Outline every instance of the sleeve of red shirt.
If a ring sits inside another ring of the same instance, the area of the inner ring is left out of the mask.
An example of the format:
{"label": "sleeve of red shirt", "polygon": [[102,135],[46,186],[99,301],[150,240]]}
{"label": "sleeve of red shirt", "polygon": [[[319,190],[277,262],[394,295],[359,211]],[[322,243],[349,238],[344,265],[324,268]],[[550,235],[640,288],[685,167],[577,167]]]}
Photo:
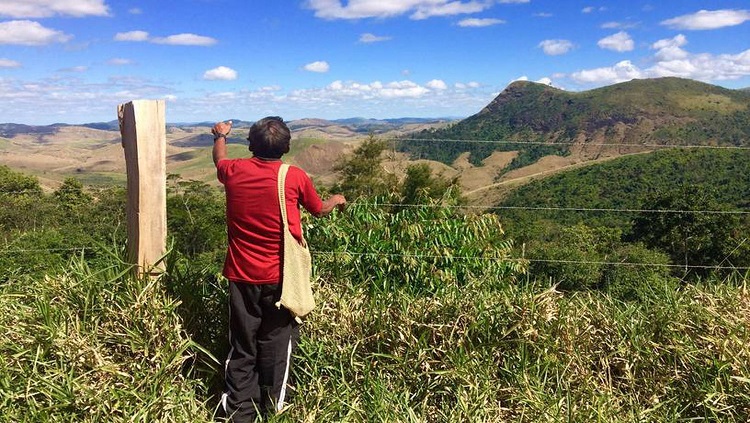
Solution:
{"label": "sleeve of red shirt", "polygon": [[220,183],[225,184],[227,174],[229,173],[229,170],[232,160],[224,159],[219,161],[216,165],[217,169],[217,177]]}
{"label": "sleeve of red shirt", "polygon": [[300,190],[299,195],[299,204],[303,206],[307,211],[314,215],[318,215],[322,209],[322,202],[309,176],[301,169],[294,166],[290,166],[289,173],[295,177],[299,182],[299,186]]}

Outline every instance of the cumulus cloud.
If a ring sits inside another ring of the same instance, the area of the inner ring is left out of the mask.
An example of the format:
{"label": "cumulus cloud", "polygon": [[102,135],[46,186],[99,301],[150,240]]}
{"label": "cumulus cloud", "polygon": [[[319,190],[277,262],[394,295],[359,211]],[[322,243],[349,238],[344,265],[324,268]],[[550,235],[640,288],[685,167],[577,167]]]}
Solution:
{"label": "cumulus cloud", "polygon": [[545,54],[550,55],[560,55],[568,53],[575,46],[569,40],[559,39],[551,39],[540,42],[538,46],[543,50]]}
{"label": "cumulus cloud", "polygon": [[153,37],[146,31],[137,30],[127,32],[117,33],[114,37],[114,41],[137,42],[149,42],[157,44],[189,46],[211,46],[219,42],[215,39],[210,37],[198,35],[190,33],[185,33],[172,35],[165,37]]}
{"label": "cumulus cloud", "polygon": [[208,80],[223,80],[228,81],[237,79],[238,74],[235,70],[224,66],[220,66],[213,69],[206,71],[203,75],[203,79]]}
{"label": "cumulus cloud", "polygon": [[[546,85],[553,86],[553,82],[551,78],[547,77],[543,77],[535,81],[534,82]],[[529,80],[528,76],[524,75],[515,79],[510,82],[521,81],[529,81]]]}
{"label": "cumulus cloud", "polygon": [[151,39],[150,41],[157,44],[192,46],[210,46],[216,44],[217,40],[213,38],[189,33],[183,33],[181,34],[172,35],[165,37],[159,37]]}
{"label": "cumulus cloud", "polygon": [[65,43],[73,37],[62,32],[47,28],[37,22],[25,20],[16,21],[0,22],[0,44],[40,46],[55,43]]}
{"label": "cumulus cloud", "polygon": [[119,41],[133,41],[135,42],[148,41],[149,37],[149,33],[144,31],[128,31],[130,32],[117,33],[114,38],[114,40]]}
{"label": "cumulus cloud", "polygon": [[434,90],[445,90],[448,88],[447,84],[443,81],[438,79],[434,79],[426,83],[426,87],[427,87]]}
{"label": "cumulus cloud", "polygon": [[21,67],[21,63],[13,60],[4,58],[0,58],[0,68],[16,68]]}
{"label": "cumulus cloud", "polygon": [[[305,5],[314,11],[316,17],[327,19],[351,19],[374,18],[385,18],[398,16],[410,13],[410,18],[416,20],[425,19],[435,16],[447,16],[463,14],[477,13],[487,9],[492,6],[492,2],[487,2],[475,0],[466,1],[454,0],[350,0],[345,6],[340,0],[308,0]],[[502,3],[525,3],[529,0],[501,0]]]}
{"label": "cumulus cloud", "polygon": [[659,62],[664,61],[681,60],[688,57],[689,53],[681,48],[687,44],[687,39],[684,35],[680,34],[670,39],[663,39],[656,42],[651,46],[651,49],[656,50],[655,57]]}
{"label": "cumulus cloud", "polygon": [[315,61],[304,65],[303,69],[311,72],[322,73],[327,73],[330,69],[329,64],[325,61]]}
{"label": "cumulus cloud", "polygon": [[693,14],[684,15],[669,19],[661,22],[661,24],[674,29],[695,30],[709,30],[738,25],[750,20],[750,11],[746,10],[740,10],[724,9],[712,11],[701,10]]}
{"label": "cumulus cloud", "polygon": [[604,38],[598,41],[597,45],[601,48],[618,52],[623,52],[632,51],[634,48],[634,42],[628,33],[624,31],[621,31],[617,33]]}
{"label": "cumulus cloud", "polygon": [[362,33],[359,39],[359,42],[364,43],[372,43],[386,41],[391,40],[392,38],[388,36],[377,36],[373,34],[369,33]]}
{"label": "cumulus cloud", "polygon": [[45,18],[55,16],[71,16],[75,17],[94,16],[109,16],[109,11],[108,7],[103,0],[3,0],[0,3],[0,16],[7,16],[13,18]]}
{"label": "cumulus cloud", "polygon": [[643,77],[643,72],[636,66],[632,64],[629,60],[624,60],[610,67],[603,67],[575,72],[570,76],[577,82],[587,84],[602,84],[623,82]]}
{"label": "cumulus cloud", "polygon": [[700,80],[708,82],[738,79],[743,77],[750,76],[750,49],[736,54],[729,54],[691,53],[683,48],[688,42],[684,35],[680,34],[672,38],[659,40],[652,44],[651,49],[655,51],[652,59],[653,65],[643,70],[629,61],[622,61],[610,67],[604,67],[579,71],[569,75],[576,83],[602,85],[626,81],[636,78],[650,78],[672,76]]}
{"label": "cumulus cloud", "polygon": [[507,23],[505,21],[500,19],[486,18],[468,18],[462,20],[458,22],[458,26],[463,27],[484,27]]}

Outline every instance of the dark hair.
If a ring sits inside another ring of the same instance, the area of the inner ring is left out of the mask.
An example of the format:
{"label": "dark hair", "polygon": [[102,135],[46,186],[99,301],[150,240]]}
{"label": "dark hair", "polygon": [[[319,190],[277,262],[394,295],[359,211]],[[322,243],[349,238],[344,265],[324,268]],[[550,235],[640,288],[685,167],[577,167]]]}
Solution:
{"label": "dark hair", "polygon": [[249,150],[252,151],[254,156],[266,158],[279,158],[289,151],[291,135],[290,130],[284,122],[282,118],[275,116],[269,116],[258,121],[250,128],[247,140],[249,141]]}

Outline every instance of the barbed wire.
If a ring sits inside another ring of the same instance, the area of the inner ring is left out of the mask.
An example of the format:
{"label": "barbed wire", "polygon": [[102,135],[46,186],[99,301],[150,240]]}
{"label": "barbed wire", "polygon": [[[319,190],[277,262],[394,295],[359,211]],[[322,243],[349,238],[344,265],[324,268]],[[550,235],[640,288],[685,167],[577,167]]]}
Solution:
{"label": "barbed wire", "polygon": [[0,254],[22,253],[29,252],[53,252],[72,251],[76,251],[93,250],[97,248],[93,247],[70,247],[68,248],[40,248],[18,249],[0,249]]}
{"label": "barbed wire", "polygon": [[[582,207],[526,206],[456,205],[448,204],[429,204],[425,203],[417,204],[391,203],[380,203],[356,202],[347,203],[347,207],[398,208],[439,208],[462,209],[491,210],[515,210],[538,211],[592,212],[629,213],[696,214],[737,215],[743,215],[750,214],[750,210],[741,209],[735,210],[696,210],[674,209],[644,209],[622,208],[600,208]],[[0,194],[21,194],[30,192],[39,193],[39,191],[31,190],[25,190],[21,191],[0,191]]]}
{"label": "barbed wire", "polygon": [[[749,271],[750,267],[740,266],[675,264],[640,262],[576,260],[566,260],[544,259],[497,257],[493,256],[462,256],[431,254],[414,254],[373,252],[365,253],[345,251],[321,251],[311,250],[312,256],[361,256],[395,258],[434,259],[446,259],[470,261],[470,260],[538,263],[567,264],[640,267],[654,267],[688,269],[719,270],[728,270]],[[95,250],[95,247],[72,247],[68,248],[48,248],[0,250],[0,254],[31,252],[50,252]]]}
{"label": "barbed wire", "polygon": [[501,140],[458,139],[436,138],[409,138],[387,137],[384,141],[394,141],[398,142],[405,141],[428,142],[467,143],[491,144],[506,145],[543,145],[552,147],[557,146],[578,146],[585,147],[590,146],[613,147],[634,147],[663,148],[667,149],[676,148],[701,149],[699,148],[712,149],[745,150],[750,150],[750,146],[725,146],[698,144],[675,145],[655,144],[646,143],[644,144],[622,143],[593,143],[561,142],[523,141]]}
{"label": "barbed wire", "polygon": [[371,253],[363,253],[344,251],[318,251],[312,250],[311,255],[330,255],[353,256],[368,256],[394,258],[440,259],[472,260],[518,262],[541,263],[568,264],[607,265],[617,266],[648,267],[681,268],[704,269],[727,270],[750,270],[750,267],[745,267],[714,265],[694,265],[636,262],[618,262],[606,261],[572,260],[539,259],[521,258],[494,257],[476,256],[458,256],[419,254],[387,253],[369,252]]}
{"label": "barbed wire", "polygon": [[431,204],[412,204],[352,202],[347,204],[347,207],[362,207],[364,206],[401,208],[442,208],[465,209],[504,210],[554,211],[589,212],[614,212],[637,213],[663,213],[686,214],[692,213],[701,214],[738,215],[750,214],[750,210],[692,210],[670,209],[633,209],[625,208],[621,209],[613,208],[590,208],[562,207],[514,206],[492,206],[470,205],[453,205]]}

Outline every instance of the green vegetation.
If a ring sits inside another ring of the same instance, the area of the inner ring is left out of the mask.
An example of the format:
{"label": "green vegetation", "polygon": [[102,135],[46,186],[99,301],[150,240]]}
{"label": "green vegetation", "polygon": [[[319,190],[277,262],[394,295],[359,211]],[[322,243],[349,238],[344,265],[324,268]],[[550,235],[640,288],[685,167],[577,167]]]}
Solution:
{"label": "green vegetation", "polygon": [[[750,418],[750,297],[747,273],[700,274],[690,284],[672,275],[674,258],[665,248],[675,231],[716,231],[715,220],[630,219],[597,226],[584,219],[559,222],[538,212],[542,220],[514,221],[501,214],[464,214],[450,182],[433,176],[422,165],[408,169],[406,179],[389,184],[379,164],[383,146],[373,138],[340,164],[347,196],[357,200],[347,210],[324,219],[305,218],[303,224],[314,255],[318,307],[304,325],[292,377],[295,382],[290,407],[271,421],[506,422],[572,421],[576,422],[693,421],[747,422]],[[0,256],[0,332],[0,415],[13,422],[209,422],[219,399],[226,342],[226,284],[219,275],[225,247],[224,198],[219,190],[202,182],[169,176],[168,223],[172,248],[166,258],[166,274],[154,279],[136,279],[124,261],[124,194],[121,189],[91,190],[71,177],[53,194],[43,194],[36,180],[0,166],[0,233],[4,242]],[[642,201],[655,207],[720,207],[732,198],[746,208],[742,182],[734,179],[736,194],[711,195],[709,188],[697,191],[706,202],[696,202],[686,195],[667,196],[656,182]],[[747,165],[709,154],[694,160],[714,166],[722,162],[737,173]],[[613,167],[598,175],[589,167],[581,177],[607,183],[617,176]],[[714,254],[714,242],[702,236],[703,254]],[[651,157],[658,163],[675,163],[664,151]],[[660,180],[643,169],[633,173],[651,181]],[[602,193],[593,187],[591,197],[592,201]],[[621,262],[650,264],[624,267]]]}
{"label": "green vegetation", "polygon": [[[634,242],[640,249],[649,248],[636,263],[653,263],[663,266],[671,266],[674,274],[683,277],[704,277],[716,269],[689,266],[750,267],[750,202],[750,181],[742,176],[750,173],[750,154],[747,150],[675,149],[648,154],[623,157],[608,162],[563,173],[528,184],[515,190],[499,205],[498,213],[514,239],[525,245],[530,259],[542,261],[531,266],[533,274],[559,278],[567,274],[567,288],[607,285],[601,265],[582,265],[566,263],[545,263],[544,260],[559,260],[575,257],[576,261],[605,262],[632,261],[624,259],[620,251],[625,247],[629,252]],[[588,231],[610,234],[606,237],[579,242],[572,241],[566,232],[580,236]],[[592,268],[597,268],[598,278],[591,275]]]}

